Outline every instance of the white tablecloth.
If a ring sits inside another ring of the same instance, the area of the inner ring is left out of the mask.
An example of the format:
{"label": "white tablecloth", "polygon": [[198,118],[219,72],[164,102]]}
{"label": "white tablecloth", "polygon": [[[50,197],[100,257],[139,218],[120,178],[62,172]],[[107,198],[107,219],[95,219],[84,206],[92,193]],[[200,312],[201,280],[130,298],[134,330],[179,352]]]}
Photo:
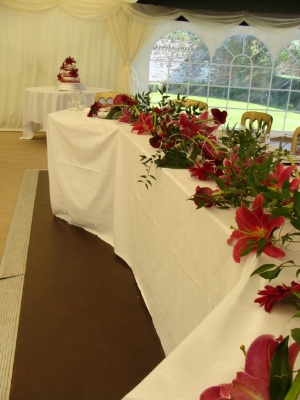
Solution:
{"label": "white tablecloth", "polygon": [[[43,129],[46,131],[47,115],[51,113],[65,109],[70,108],[70,103],[68,97],[69,91],[61,91],[54,87],[31,87],[26,89],[25,94],[23,116],[23,135],[20,139],[32,139],[34,136],[34,132]],[[86,106],[88,107],[95,102],[95,93],[106,91],[110,91],[110,89],[88,87],[81,91],[86,97]]]}
{"label": "white tablecloth", "polygon": [[[226,243],[231,231],[229,226],[234,225],[234,210],[205,209],[196,210],[193,202],[187,200],[200,182],[190,177],[186,170],[157,169],[153,171],[157,179],[148,191],[138,179],[145,171],[139,160],[139,155],[154,155],[155,151],[148,143],[149,136],[130,133],[131,127],[126,124],[86,117],[86,113],[66,111],[49,114],[47,138],[51,204],[54,214],[70,223],[81,227],[97,235],[115,247],[115,252],[127,262],[132,269],[150,312],[167,357],[145,380],[126,396],[125,400],[179,400],[198,399],[200,393],[209,385],[232,381],[236,373],[244,364],[243,354],[239,348],[241,344],[249,345],[259,333],[288,334],[293,321],[288,320],[293,311],[278,307],[269,315],[253,302],[259,290],[268,283],[258,277],[249,278],[251,272],[268,258],[257,261],[253,255],[248,256],[240,265],[233,263],[232,250]],[[300,258],[298,253],[292,252],[289,258]]]}

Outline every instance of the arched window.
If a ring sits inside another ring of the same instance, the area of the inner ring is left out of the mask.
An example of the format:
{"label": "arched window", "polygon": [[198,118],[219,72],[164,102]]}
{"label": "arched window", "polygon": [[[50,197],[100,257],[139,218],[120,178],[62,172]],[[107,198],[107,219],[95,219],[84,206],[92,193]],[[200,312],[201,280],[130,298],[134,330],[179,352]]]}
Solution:
{"label": "arched window", "polygon": [[274,63],[274,67],[272,79],[271,98],[271,108],[275,118],[283,121],[283,130],[288,131],[294,131],[297,126],[300,126],[300,40],[294,40],[284,47],[279,53]]}
{"label": "arched window", "polygon": [[171,94],[179,94],[185,96],[201,96],[206,98],[210,59],[208,50],[200,38],[191,32],[178,30],[169,33],[157,41],[153,48],[150,56],[149,75],[149,88],[154,91],[164,83],[167,88],[167,92]]}
{"label": "arched window", "polygon": [[[240,123],[241,114],[247,110],[260,110],[272,114],[274,120],[272,130],[281,132],[285,131],[292,132],[300,123],[300,40],[293,40],[280,50],[275,60],[272,60],[271,53],[266,45],[256,37],[248,34],[240,34],[226,38],[211,56],[207,47],[198,35],[185,30],[174,30],[158,40],[153,47],[150,57],[148,86],[150,90],[154,91],[164,83],[167,88],[167,92],[174,97],[178,94],[199,99],[208,103],[210,109],[216,107],[229,112],[227,122],[232,126]],[[161,98],[154,94],[153,101]]]}
{"label": "arched window", "polygon": [[264,44],[256,38],[250,35],[241,34],[226,39],[216,51],[212,59],[209,87],[209,106],[219,107],[228,111],[230,125],[239,124],[241,115],[244,111],[253,109],[262,111],[269,112],[270,91],[272,72],[272,62],[270,53]]}

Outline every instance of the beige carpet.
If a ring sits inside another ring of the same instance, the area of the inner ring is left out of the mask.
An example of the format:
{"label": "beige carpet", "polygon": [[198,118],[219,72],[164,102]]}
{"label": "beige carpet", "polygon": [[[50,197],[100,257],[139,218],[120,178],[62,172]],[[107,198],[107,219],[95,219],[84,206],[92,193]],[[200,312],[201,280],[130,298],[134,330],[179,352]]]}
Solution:
{"label": "beige carpet", "polygon": [[0,131],[0,178],[1,196],[0,219],[0,260],[1,260],[10,226],[15,207],[25,172],[28,169],[38,169],[40,170],[47,169],[47,154],[46,137],[45,133],[37,133],[33,140],[20,140],[22,132],[4,132]]}

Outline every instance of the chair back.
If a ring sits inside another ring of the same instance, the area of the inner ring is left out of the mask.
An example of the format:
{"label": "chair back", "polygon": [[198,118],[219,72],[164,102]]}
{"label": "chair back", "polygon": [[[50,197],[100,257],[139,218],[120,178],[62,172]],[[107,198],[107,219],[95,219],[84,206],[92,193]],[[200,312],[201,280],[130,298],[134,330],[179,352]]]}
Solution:
{"label": "chair back", "polygon": [[296,128],[294,132],[293,137],[291,148],[291,153],[294,154],[300,154],[300,126]]}
{"label": "chair back", "polygon": [[121,92],[100,92],[95,94],[95,102],[99,102],[104,105],[109,105],[113,104],[113,101],[116,96],[120,94],[125,94]]}
{"label": "chair back", "polygon": [[182,103],[182,105],[186,108],[196,106],[198,106],[199,110],[208,110],[208,104],[202,101],[195,99],[187,99],[183,100],[173,99],[169,99],[175,104]]}
{"label": "chair back", "polygon": [[241,124],[242,126],[246,126],[246,122],[251,123],[252,126],[265,132],[266,135],[270,134],[271,129],[273,121],[273,117],[269,114],[264,112],[254,111],[247,111],[242,114],[241,119]]}

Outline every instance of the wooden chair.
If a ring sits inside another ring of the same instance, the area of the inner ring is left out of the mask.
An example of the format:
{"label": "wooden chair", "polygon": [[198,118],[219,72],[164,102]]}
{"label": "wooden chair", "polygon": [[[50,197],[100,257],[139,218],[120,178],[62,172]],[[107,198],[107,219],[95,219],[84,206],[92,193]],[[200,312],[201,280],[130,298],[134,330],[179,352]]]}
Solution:
{"label": "wooden chair", "polygon": [[169,99],[175,104],[181,103],[183,104],[185,108],[192,107],[198,105],[199,110],[208,110],[208,104],[202,101],[194,99],[186,99],[182,101],[183,100],[173,99]]}
{"label": "wooden chair", "polygon": [[104,105],[114,104],[113,103],[113,99],[114,99],[116,95],[123,94],[125,94],[121,92],[100,92],[95,94],[95,102],[99,102]]}
{"label": "wooden chair", "polygon": [[273,121],[273,117],[269,114],[264,112],[254,111],[247,111],[242,114],[241,119],[241,125],[245,127],[247,122],[251,124],[255,129],[259,129],[265,132],[265,135],[269,135],[270,133]]}
{"label": "wooden chair", "polygon": [[291,148],[291,153],[294,154],[300,154],[300,126],[296,128],[294,132],[293,137]]}

